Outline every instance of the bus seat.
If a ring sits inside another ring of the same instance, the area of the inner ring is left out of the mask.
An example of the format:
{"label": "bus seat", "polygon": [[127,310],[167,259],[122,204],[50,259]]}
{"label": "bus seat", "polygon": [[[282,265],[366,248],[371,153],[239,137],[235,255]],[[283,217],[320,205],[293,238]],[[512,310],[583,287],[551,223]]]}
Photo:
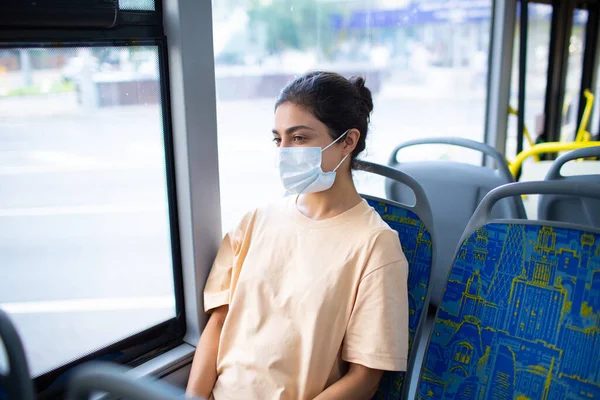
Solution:
{"label": "bus seat", "polygon": [[[535,162],[531,159],[523,163],[518,181],[521,182],[536,181],[540,181],[544,180],[553,162],[551,159],[550,161],[544,160]],[[527,219],[537,219],[538,206],[539,202],[539,195],[523,196],[523,203],[526,211]]]}
{"label": "bus seat", "polygon": [[[542,220],[561,221],[600,227],[600,200],[554,194],[540,196],[538,207],[538,218]],[[561,156],[554,161],[546,176],[546,180],[553,181],[581,182],[583,184],[600,184],[600,161],[569,162],[582,158],[600,157],[600,146],[594,146],[571,151]],[[571,172],[564,167],[568,162]],[[569,176],[561,173],[569,173]]]}
{"label": "bus seat", "polygon": [[66,400],[87,400],[99,392],[108,394],[112,398],[125,398],[129,400],[203,400],[195,397],[186,397],[183,390],[164,382],[149,377],[135,378],[128,374],[128,369],[116,364],[105,362],[88,362],[74,370],[69,380],[67,390]]}
{"label": "bus seat", "polygon": [[7,313],[0,309],[0,358],[2,355],[2,344],[4,348],[6,357],[5,364],[6,368],[0,369],[0,399],[35,400],[34,392],[27,361],[23,345],[15,328]]}
{"label": "bus seat", "polygon": [[[485,144],[463,138],[426,138],[405,142],[394,149],[388,164],[391,167],[402,171],[413,177],[424,189],[431,206],[435,231],[438,235],[436,245],[437,257],[433,267],[431,304],[437,307],[441,300],[441,296],[452,260],[456,250],[460,236],[480,201],[490,190],[507,183],[515,181],[503,156],[495,149]],[[452,161],[422,161],[398,162],[397,155],[399,151],[408,147],[428,144],[445,144],[463,147],[481,152],[494,160],[497,168],[495,169]],[[505,199],[494,208],[494,216],[498,218],[527,218],[521,198]],[[386,196],[395,201],[405,203],[412,201],[411,193],[407,192],[405,187],[392,180],[386,180]]]}
{"label": "bus seat", "polygon": [[507,184],[490,192],[482,201],[463,234],[435,319],[418,385],[417,399],[517,399],[600,398],[600,372],[598,368],[600,357],[600,229],[568,223],[524,220],[496,220],[490,215],[493,205],[502,198],[526,194],[552,194],[563,193],[600,199],[600,187],[571,182],[542,181]]}
{"label": "bus seat", "polygon": [[[434,258],[431,211],[425,193],[418,183],[408,175],[388,167],[367,162],[361,162],[358,169],[364,171],[380,175],[397,181],[408,186],[414,193],[416,200],[414,207],[366,195],[362,195],[368,202],[394,230],[398,232],[401,244],[409,265],[408,287],[409,299],[409,349],[408,376],[418,376],[419,361],[418,346],[412,346],[415,341],[420,342],[421,327],[425,319],[428,302],[430,276]],[[404,385],[405,373],[401,372],[385,373],[375,398],[387,400],[405,398],[411,384]],[[423,347],[421,353],[425,352]]]}

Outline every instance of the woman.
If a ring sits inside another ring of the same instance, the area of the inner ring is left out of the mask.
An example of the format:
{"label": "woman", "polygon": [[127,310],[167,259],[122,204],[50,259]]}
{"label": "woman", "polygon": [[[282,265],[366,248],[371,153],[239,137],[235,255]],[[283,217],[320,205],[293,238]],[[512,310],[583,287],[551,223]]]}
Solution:
{"label": "woman", "polygon": [[289,196],[247,214],[236,229],[225,236],[206,284],[204,295],[205,310],[211,314],[196,351],[188,385],[187,394],[218,399],[369,399],[376,391],[384,370],[404,371],[407,363],[408,333],[407,264],[397,235],[359,195],[353,183],[351,168],[356,158],[365,148],[369,116],[373,108],[371,93],[361,78],[347,79],[335,73],[311,72],[294,80],[283,89],[275,105],[273,140],[277,146],[280,178]]}

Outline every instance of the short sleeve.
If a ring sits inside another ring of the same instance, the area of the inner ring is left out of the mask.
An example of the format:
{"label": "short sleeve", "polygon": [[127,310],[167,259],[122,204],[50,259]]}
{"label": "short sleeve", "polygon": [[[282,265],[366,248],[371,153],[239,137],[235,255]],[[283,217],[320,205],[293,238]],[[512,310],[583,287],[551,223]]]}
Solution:
{"label": "short sleeve", "polygon": [[238,226],[232,231],[226,234],[217,253],[204,289],[204,308],[206,313],[218,307],[229,304],[231,297],[236,275],[235,269],[236,265],[240,265],[246,252],[249,242],[248,236],[250,231],[254,213],[247,213]]}
{"label": "short sleeve", "polygon": [[362,279],[359,285],[355,303],[347,329],[342,350],[342,358],[347,362],[364,365],[369,368],[390,371],[405,371],[407,367],[408,349],[408,328],[409,318],[407,284],[408,265],[404,256],[401,260],[387,264],[372,271]]}

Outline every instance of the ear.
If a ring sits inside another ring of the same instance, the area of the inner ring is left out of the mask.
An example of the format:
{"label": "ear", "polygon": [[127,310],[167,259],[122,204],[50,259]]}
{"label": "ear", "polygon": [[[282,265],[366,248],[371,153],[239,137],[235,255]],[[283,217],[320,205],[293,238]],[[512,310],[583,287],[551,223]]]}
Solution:
{"label": "ear", "polygon": [[345,137],[343,141],[344,149],[343,147],[343,152],[344,156],[345,156],[352,153],[356,147],[360,138],[360,132],[358,129],[354,128],[349,130]]}

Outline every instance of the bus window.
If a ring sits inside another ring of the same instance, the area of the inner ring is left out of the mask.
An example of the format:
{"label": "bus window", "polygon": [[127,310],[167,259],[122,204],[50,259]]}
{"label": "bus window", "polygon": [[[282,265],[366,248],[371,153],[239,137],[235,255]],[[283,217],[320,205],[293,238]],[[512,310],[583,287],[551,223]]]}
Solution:
{"label": "bus window", "polygon": [[0,229],[0,256],[2,268],[0,283],[0,308],[8,312],[18,328],[24,342],[32,374],[36,376],[176,317],[171,228],[167,189],[163,103],[157,46],[50,48],[13,48],[0,50]]}
{"label": "bus window", "polygon": [[[595,83],[595,87],[591,91],[595,94],[595,99],[593,105],[593,110],[588,127],[588,132],[589,130],[594,138],[595,136],[597,141],[600,133],[599,127],[600,129],[600,79],[596,79]],[[596,71],[597,77],[600,70],[600,63],[597,67]],[[600,49],[600,42],[598,46]]]}
{"label": "bus window", "polygon": [[[534,142],[542,127],[547,80],[548,60],[550,43],[551,21],[553,10],[551,5],[535,3],[529,3],[528,7],[527,58],[525,104],[525,124]],[[514,109],[518,108],[519,59],[520,33],[520,22],[518,18],[515,33],[515,38],[513,56],[513,64],[511,78],[510,104]],[[517,131],[518,119],[514,115],[508,117],[508,128],[506,142],[506,157],[513,160],[516,155],[517,143]],[[524,137],[523,149],[529,145]]]}
{"label": "bus window", "polygon": [[155,10],[155,0],[119,0],[119,8],[123,10],[133,10],[138,11],[145,10],[143,11]]}
{"label": "bus window", "polygon": [[[296,75],[315,69],[331,70],[348,76],[359,74],[366,77],[366,86],[372,90],[374,100],[369,137],[365,159],[386,164],[395,145],[414,138],[440,136],[458,136],[483,141],[487,81],[487,60],[490,36],[491,0],[442,4],[423,1],[411,2],[384,1],[375,3],[364,0],[331,1],[301,0],[256,1],[230,0],[213,2],[213,18],[222,217],[224,231],[231,229],[248,209],[284,194],[275,169],[275,147],[270,143],[275,98],[284,84]],[[481,164],[481,153],[448,146],[419,146],[401,156],[407,159],[452,159]],[[360,191],[383,196],[383,182],[356,173]]]}
{"label": "bus window", "polygon": [[577,116],[581,83],[584,52],[585,28],[588,21],[588,10],[577,10],[574,11],[572,31],[569,42],[567,74],[563,107],[563,126],[561,132],[561,141],[573,141],[577,130]]}

